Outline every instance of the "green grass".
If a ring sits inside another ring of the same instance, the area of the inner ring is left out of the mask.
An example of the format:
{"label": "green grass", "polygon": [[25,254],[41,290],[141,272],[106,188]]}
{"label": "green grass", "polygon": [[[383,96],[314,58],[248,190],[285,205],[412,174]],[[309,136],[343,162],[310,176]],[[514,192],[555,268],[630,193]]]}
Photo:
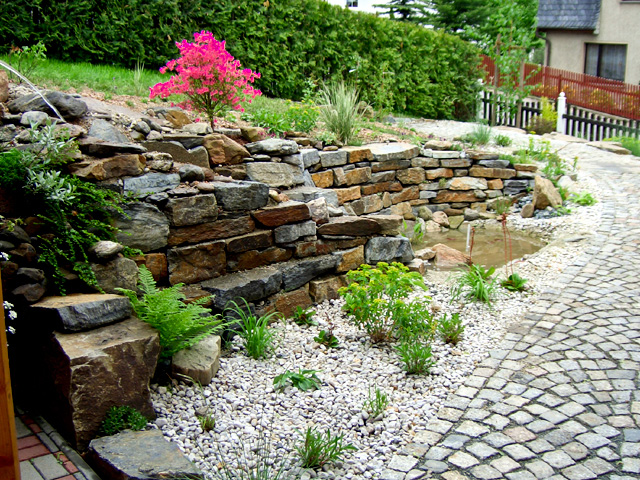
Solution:
{"label": "green grass", "polygon": [[[138,82],[134,81],[136,70],[106,65],[95,65],[84,62],[74,63],[50,59],[44,59],[39,62],[32,74],[28,77],[31,82],[42,87],[64,91],[74,88],[79,91],[84,87],[100,92],[107,93],[111,95],[128,95],[148,97],[148,88],[160,82],[168,81],[169,75],[162,75],[157,71],[146,68],[141,70]],[[1,55],[0,59],[11,65],[11,59],[6,55]]]}
{"label": "green grass", "polygon": [[616,141],[620,142],[622,146],[630,151],[632,155],[637,156],[635,157],[640,157],[640,139],[634,137],[628,136],[618,136],[620,137],[615,137],[608,139],[604,140],[609,140]]}

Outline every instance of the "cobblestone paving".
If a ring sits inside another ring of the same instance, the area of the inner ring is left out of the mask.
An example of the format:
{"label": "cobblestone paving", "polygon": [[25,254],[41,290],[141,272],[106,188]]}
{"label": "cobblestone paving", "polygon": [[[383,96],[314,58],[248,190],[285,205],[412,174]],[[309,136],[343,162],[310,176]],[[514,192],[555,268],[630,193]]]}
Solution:
{"label": "cobblestone paving", "polygon": [[605,192],[603,216],[585,253],[564,270],[554,286],[542,295],[521,323],[510,328],[498,349],[493,350],[461,388],[449,397],[425,432],[420,432],[402,454],[394,456],[381,480],[438,479],[582,480],[593,479],[627,480],[640,478],[640,175],[625,172],[619,173],[603,172],[598,175]]}

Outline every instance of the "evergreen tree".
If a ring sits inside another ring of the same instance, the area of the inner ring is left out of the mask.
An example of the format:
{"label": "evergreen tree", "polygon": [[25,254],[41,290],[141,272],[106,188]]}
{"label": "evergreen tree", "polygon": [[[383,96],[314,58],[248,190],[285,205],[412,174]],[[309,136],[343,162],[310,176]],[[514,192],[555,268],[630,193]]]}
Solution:
{"label": "evergreen tree", "polygon": [[488,4],[488,0],[431,0],[432,11],[428,14],[428,22],[436,28],[442,29],[448,33],[457,34],[466,39],[469,39],[466,29],[477,27],[486,23],[490,13],[490,9]]}
{"label": "evergreen tree", "polygon": [[430,13],[430,8],[431,4],[430,0],[390,0],[389,3],[373,5],[382,11],[379,12],[383,15],[387,15],[392,19],[420,24],[427,24]]}

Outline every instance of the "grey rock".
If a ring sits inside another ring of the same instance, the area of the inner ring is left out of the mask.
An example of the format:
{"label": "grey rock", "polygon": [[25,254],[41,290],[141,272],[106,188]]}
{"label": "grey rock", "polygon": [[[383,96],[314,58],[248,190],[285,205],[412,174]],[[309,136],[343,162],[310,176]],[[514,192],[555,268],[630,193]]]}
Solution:
{"label": "grey rock", "polygon": [[313,166],[318,164],[320,161],[319,151],[314,148],[310,149],[306,149],[300,150],[300,153],[302,160],[304,168],[307,169]]}
{"label": "grey rock", "polygon": [[196,195],[187,197],[173,198],[169,199],[164,210],[171,225],[177,227],[212,222],[216,220],[218,215],[216,196],[212,194],[205,194],[203,195]]}
{"label": "grey rock", "polygon": [[282,187],[291,187],[305,183],[304,180],[302,169],[286,163],[251,162],[246,164],[247,174],[250,180],[263,183],[275,188]]}
{"label": "grey rock", "polygon": [[110,437],[104,437],[92,440],[89,446],[89,460],[96,471],[102,478],[109,478],[123,480],[154,480],[162,478],[181,478],[204,479],[204,475],[185,457],[176,445],[164,439],[162,432],[158,430],[140,431],[131,431],[127,430]]}
{"label": "grey rock", "polygon": [[115,226],[120,230],[116,235],[117,241],[132,248],[137,248],[145,252],[159,249],[166,246],[169,233],[169,221],[165,215],[156,207],[147,203],[131,203],[123,206],[124,215],[115,215]]}
{"label": "grey rock", "polygon": [[18,269],[16,273],[16,278],[19,282],[30,283],[45,283],[45,275],[43,270],[32,268],[23,268]]}
{"label": "grey rock", "polygon": [[134,122],[132,126],[133,129],[138,132],[146,136],[147,135],[151,132],[151,128],[149,124],[146,122],[141,120],[137,120],[139,121]]}
{"label": "grey rock", "polygon": [[119,257],[104,264],[92,264],[90,265],[96,278],[98,286],[106,293],[116,293],[118,288],[135,290],[138,278],[138,268],[135,261],[131,259],[123,257]]}
{"label": "grey rock", "polygon": [[529,180],[506,179],[508,180],[504,180],[504,187],[503,191],[505,195],[515,195],[519,193],[525,192],[530,185]]}
{"label": "grey rock", "polygon": [[179,174],[149,173],[141,176],[128,178],[123,179],[123,189],[125,194],[130,194],[138,197],[145,196],[174,189],[180,185],[180,178]]}
{"label": "grey rock", "polygon": [[292,155],[299,152],[298,145],[295,141],[286,140],[275,138],[269,138],[271,139],[262,140],[257,142],[246,144],[245,147],[251,154],[267,154],[271,156]]}
{"label": "grey rock", "polygon": [[129,300],[124,296],[109,294],[71,294],[73,295],[47,297],[30,307],[35,318],[48,329],[66,332],[77,332],[89,330],[119,321],[129,317],[132,310]]}
{"label": "grey rock", "polygon": [[8,241],[8,242],[16,244],[26,243],[30,243],[30,238],[23,228],[15,224],[13,227],[14,228],[0,227],[0,240]]}
{"label": "grey rock", "polygon": [[309,221],[298,223],[279,226],[274,231],[275,239],[276,243],[284,244],[293,242],[302,237],[316,235],[316,223],[312,220]]}
{"label": "grey rock", "polygon": [[154,130],[153,130],[147,135],[146,139],[149,141],[162,141],[164,137],[163,136],[162,134]]}
{"label": "grey rock", "polygon": [[346,151],[338,150],[339,151],[327,152],[319,152],[320,162],[323,168],[329,168],[339,166],[346,165],[348,156]]}
{"label": "grey rock", "polygon": [[287,196],[292,200],[300,201],[305,203],[320,198],[325,198],[327,205],[338,209],[338,199],[337,194],[335,191],[328,189],[323,189],[316,187],[306,187],[297,187],[286,192]]}
{"label": "grey rock", "polygon": [[0,142],[9,142],[15,138],[18,134],[18,133],[15,126],[11,124],[9,125],[3,126],[0,130]]}
{"label": "grey rock", "polygon": [[235,181],[233,182],[213,182],[214,188],[214,194],[219,205],[226,211],[251,210],[262,208],[267,205],[269,198],[269,187],[264,183],[245,181]]}
{"label": "grey rock", "polygon": [[231,301],[238,301],[242,298],[249,302],[254,302],[265,298],[277,293],[280,289],[282,281],[282,273],[279,268],[271,267],[263,267],[223,276],[218,278],[205,281],[200,284],[201,288],[211,293],[214,297],[214,303],[217,308],[222,309]]}
{"label": "grey rock", "polygon": [[382,162],[396,160],[409,160],[420,155],[419,147],[409,144],[399,142],[397,143],[390,143],[388,144],[384,143],[370,144],[366,146],[371,150],[375,162]]}
{"label": "grey rock", "polygon": [[107,260],[111,259],[123,251],[124,247],[119,243],[111,241],[98,241],[90,248],[89,253],[93,255],[97,260]]}
{"label": "grey rock", "polygon": [[129,141],[127,137],[111,124],[107,121],[103,119],[95,119],[88,133],[91,136],[107,142],[116,143],[126,143]]}
{"label": "grey rock", "polygon": [[368,264],[375,264],[379,262],[388,262],[397,261],[405,263],[411,261],[414,257],[413,251],[409,239],[404,237],[377,237],[369,239],[365,247],[365,259]]}
{"label": "grey rock", "polygon": [[[58,110],[65,120],[73,120],[81,117],[86,113],[88,108],[85,102],[65,93],[52,91],[44,93],[44,97]],[[7,104],[8,109],[12,113],[31,111],[41,111],[46,112],[51,115],[56,115],[43,99],[37,93],[24,96],[18,97]]]}
{"label": "grey rock", "polygon": [[508,168],[510,164],[509,160],[481,160],[477,163],[483,167],[492,168]]}
{"label": "grey rock", "polygon": [[162,131],[162,127],[156,122],[152,119],[147,117],[143,117],[141,120],[146,123],[150,128],[152,130],[161,133]]}
{"label": "grey rock", "polygon": [[197,135],[206,135],[214,132],[209,124],[205,122],[194,123],[188,124],[182,127],[182,131],[192,134]]}
{"label": "grey rock", "polygon": [[282,279],[283,289],[286,291],[294,290],[304,285],[313,279],[317,277],[333,271],[340,262],[341,258],[339,255],[327,255],[324,256],[301,260],[296,260],[284,263],[279,266],[282,272]]}
{"label": "grey rock", "polygon": [[29,111],[23,113],[20,120],[20,124],[27,127],[32,127],[34,128],[44,124],[50,119],[47,113],[40,111]]}
{"label": "grey rock", "polygon": [[299,153],[297,154],[285,156],[282,157],[282,161],[287,164],[292,165],[301,169],[305,169],[302,159],[302,157]]}
{"label": "grey rock", "polygon": [[176,141],[146,141],[141,144],[150,151],[169,153],[175,162],[193,164],[205,168],[209,168],[209,157],[207,151],[204,147],[199,146],[192,149],[188,150],[180,143]]}
{"label": "grey rock", "polygon": [[216,335],[212,335],[205,338],[193,346],[180,351],[175,354],[172,359],[172,373],[189,377],[201,385],[208,385],[219,369],[221,350],[221,337]]}
{"label": "grey rock", "polygon": [[143,154],[147,152],[146,148],[140,145],[129,143],[120,143],[108,142],[92,137],[87,137],[79,139],[78,144],[79,148],[82,153],[96,157],[109,157],[121,154]]}
{"label": "grey rock", "polygon": [[205,174],[201,167],[195,165],[187,164],[182,164],[179,169],[180,180],[183,182],[187,182],[202,181],[205,179]]}
{"label": "grey rock", "polygon": [[329,222],[329,218],[330,216],[327,203],[325,198],[322,197],[317,199],[307,202],[310,212],[312,220],[318,225],[320,225]]}
{"label": "grey rock", "polygon": [[204,145],[204,137],[202,136],[189,133],[174,133],[170,134],[163,134],[163,140],[168,141],[173,141],[177,142],[181,144],[187,149],[192,149]]}
{"label": "grey rock", "polygon": [[238,128],[228,128],[220,127],[213,129],[214,133],[216,133],[224,135],[230,138],[235,138],[237,139],[242,138],[242,130]]}

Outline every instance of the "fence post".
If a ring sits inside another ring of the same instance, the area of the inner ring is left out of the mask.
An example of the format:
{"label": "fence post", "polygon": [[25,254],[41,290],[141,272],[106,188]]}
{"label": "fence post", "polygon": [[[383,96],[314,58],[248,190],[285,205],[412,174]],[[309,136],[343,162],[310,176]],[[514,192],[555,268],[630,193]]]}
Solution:
{"label": "fence post", "polygon": [[564,117],[566,113],[566,97],[564,92],[560,92],[559,96],[557,100],[557,105],[556,109],[557,113],[557,120],[556,131],[562,134],[566,134],[565,127],[566,123]]}
{"label": "fence post", "polygon": [[478,92],[476,100],[476,121],[479,122],[484,119],[484,104],[485,94],[484,83],[482,79],[478,79]]}

